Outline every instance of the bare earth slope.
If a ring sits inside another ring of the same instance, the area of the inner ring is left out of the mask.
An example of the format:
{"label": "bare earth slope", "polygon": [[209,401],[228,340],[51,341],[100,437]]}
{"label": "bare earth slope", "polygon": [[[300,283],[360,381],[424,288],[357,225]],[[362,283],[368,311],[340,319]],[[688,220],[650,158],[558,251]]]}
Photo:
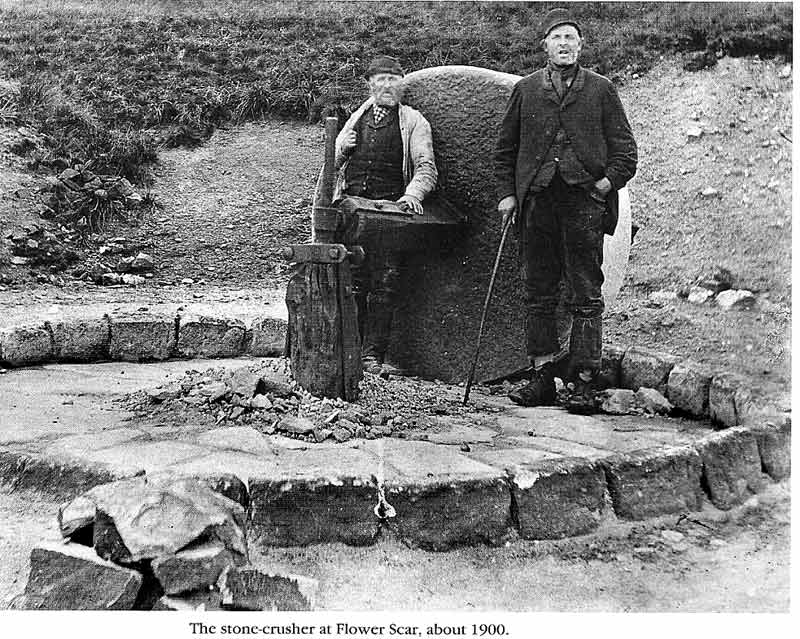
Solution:
{"label": "bare earth slope", "polygon": [[[607,313],[606,340],[624,345],[642,344],[744,372],[763,383],[788,384],[791,233],[791,144],[777,132],[791,136],[791,79],[780,77],[781,62],[725,57],[715,68],[694,73],[681,71],[679,59],[667,58],[644,77],[630,80],[621,90],[640,148],[640,170],[630,185],[634,220],[643,227],[634,243],[627,277],[619,298]],[[162,208],[136,225],[119,224],[105,234],[139,242],[157,261],[155,277],[140,288],[106,288],[69,281],[65,287],[35,285],[23,268],[4,267],[19,284],[0,286],[0,305],[19,308],[34,303],[74,304],[94,299],[113,300],[257,299],[283,288],[288,268],[278,257],[281,245],[307,239],[310,198],[322,157],[321,126],[270,121],[218,132],[199,148],[163,151],[154,190]],[[753,310],[726,312],[707,304],[698,307],[681,298],[660,307],[647,299],[652,290],[685,291],[697,278],[712,275],[720,266],[732,272],[734,286],[757,291],[758,303]],[[0,226],[13,228],[29,221],[32,197],[19,199],[6,195],[0,203]],[[3,181],[20,178],[7,163],[4,155]],[[687,135],[693,127],[703,131],[698,139]]]}

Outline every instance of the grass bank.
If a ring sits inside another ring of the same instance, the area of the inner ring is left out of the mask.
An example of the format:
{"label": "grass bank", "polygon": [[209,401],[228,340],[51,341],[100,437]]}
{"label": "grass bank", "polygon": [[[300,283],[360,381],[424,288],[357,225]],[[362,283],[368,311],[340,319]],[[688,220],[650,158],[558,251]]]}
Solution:
{"label": "grass bank", "polygon": [[[45,144],[33,154],[35,163],[57,169],[93,161],[93,169],[142,181],[160,146],[186,144],[205,139],[220,123],[244,121],[269,116],[315,120],[329,107],[351,108],[363,97],[362,73],[368,59],[379,52],[399,56],[409,70],[444,64],[470,64],[523,75],[541,65],[543,58],[538,46],[542,16],[557,3],[389,2],[279,2],[187,0],[92,1],[0,0],[0,82],[0,107],[3,122],[30,126],[44,135]],[[792,11],[791,3],[570,3],[587,37],[583,63],[622,82],[628,73],[645,73],[663,53],[709,48],[730,55],[791,55]]]}

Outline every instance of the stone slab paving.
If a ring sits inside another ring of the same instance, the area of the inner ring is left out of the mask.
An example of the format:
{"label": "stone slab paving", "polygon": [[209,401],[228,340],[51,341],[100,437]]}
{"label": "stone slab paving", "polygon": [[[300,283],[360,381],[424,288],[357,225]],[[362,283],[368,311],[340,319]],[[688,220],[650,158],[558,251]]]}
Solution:
{"label": "stone slab paving", "polygon": [[790,429],[764,421],[755,432],[742,427],[717,431],[707,422],[639,416],[573,416],[558,408],[522,409],[496,397],[486,399],[505,408],[494,425],[473,426],[461,417],[426,442],[392,438],[315,444],[279,436],[267,436],[248,426],[229,426],[211,429],[192,424],[162,428],[136,418],[115,400],[132,391],[154,387],[183,375],[187,369],[251,366],[252,356],[231,359],[49,365],[11,370],[0,376],[0,485],[32,487],[65,499],[113,478],[169,473],[213,479],[231,473],[242,479],[249,491],[251,536],[258,544],[280,546],[333,542],[371,544],[382,534],[398,535],[405,543],[436,550],[477,543],[499,544],[517,535],[532,539],[547,539],[589,533],[606,516],[635,519],[666,513],[693,511],[709,503],[724,510],[740,502],[766,482],[787,476]]}

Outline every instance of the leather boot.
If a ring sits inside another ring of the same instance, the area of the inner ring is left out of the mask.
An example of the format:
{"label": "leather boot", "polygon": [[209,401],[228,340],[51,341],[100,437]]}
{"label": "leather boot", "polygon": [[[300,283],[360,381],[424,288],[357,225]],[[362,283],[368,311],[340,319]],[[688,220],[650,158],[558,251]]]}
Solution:
{"label": "leather boot", "polygon": [[528,407],[539,406],[551,406],[556,404],[556,389],[554,375],[554,368],[552,363],[548,363],[540,368],[533,371],[531,379],[528,384],[516,390],[509,393],[508,397],[515,403],[519,405]]}

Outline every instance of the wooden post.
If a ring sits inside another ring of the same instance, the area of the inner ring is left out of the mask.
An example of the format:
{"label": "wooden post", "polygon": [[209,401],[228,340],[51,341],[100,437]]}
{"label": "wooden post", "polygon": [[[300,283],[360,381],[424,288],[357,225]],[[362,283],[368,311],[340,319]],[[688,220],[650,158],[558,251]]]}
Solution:
{"label": "wooden post", "polygon": [[327,118],[325,125],[325,158],[320,195],[314,203],[312,214],[316,244],[296,247],[287,249],[287,258],[296,260],[297,264],[287,286],[286,299],[288,314],[287,353],[290,358],[294,377],[303,388],[317,396],[336,397],[351,401],[358,398],[358,384],[363,375],[356,312],[351,273],[346,250],[343,246],[335,244],[339,215],[338,211],[331,208],[335,174],[335,142],[338,126],[337,118]]}

